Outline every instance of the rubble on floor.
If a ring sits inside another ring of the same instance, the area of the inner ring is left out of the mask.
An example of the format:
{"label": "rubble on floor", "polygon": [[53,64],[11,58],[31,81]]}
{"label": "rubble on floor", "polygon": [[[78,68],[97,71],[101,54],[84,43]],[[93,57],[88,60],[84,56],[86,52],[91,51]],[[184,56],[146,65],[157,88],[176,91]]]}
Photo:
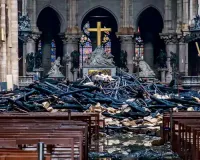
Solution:
{"label": "rubble on floor", "polygon": [[65,82],[61,82],[50,79],[45,79],[30,85],[30,86],[12,91],[0,91],[0,111],[3,112],[15,111],[22,112],[35,112],[39,111],[54,112],[64,112],[68,110],[83,112],[99,112],[101,119],[105,119],[106,126],[112,126],[120,128],[125,128],[129,130],[132,130],[144,128],[148,129],[159,130],[159,127],[162,122],[162,113],[171,109],[174,111],[186,110],[191,111],[199,111],[200,105],[200,94],[196,91],[185,89],[176,89],[165,86],[167,85],[143,82],[137,77],[125,73],[124,75],[112,77],[109,76],[99,75],[82,79],[69,85]]}
{"label": "rubble on floor", "polygon": [[129,132],[125,134],[122,134],[108,135],[101,139],[100,144],[102,148],[102,149],[99,153],[91,152],[89,155],[91,160],[97,160],[105,158],[107,160],[130,160],[134,159],[147,160],[166,159],[170,160],[178,158],[178,156],[170,150],[170,145],[166,144],[164,145],[161,141],[163,140],[159,139],[161,138],[144,135],[143,134],[133,135],[133,133]]}
{"label": "rubble on floor", "polygon": [[[106,132],[116,131],[129,132],[140,134],[146,134],[150,136],[159,136],[160,129],[160,125],[162,122],[162,116],[163,112],[169,112],[169,110],[178,111],[184,110],[191,111],[200,111],[200,94],[196,91],[185,89],[176,89],[162,84],[145,82],[135,76],[124,73],[123,75],[114,77],[99,75],[95,77],[89,77],[85,76],[85,78],[69,84],[65,82],[58,81],[50,79],[45,79],[34,83],[24,88],[16,89],[13,91],[0,91],[0,112],[23,112],[21,113],[30,112],[66,112],[69,110],[76,112],[96,112],[100,114],[101,119],[105,119],[106,128]],[[158,156],[162,153],[149,149],[143,148],[142,151],[134,152],[129,152],[125,148],[123,155],[133,153],[134,156],[144,154],[150,155],[153,154]],[[158,145],[160,141],[149,142],[148,143],[144,143],[143,146],[148,147],[154,144]],[[116,151],[116,147],[115,149],[110,148],[107,153],[110,154]],[[130,144],[134,144],[132,140],[129,142],[124,142],[123,146],[126,146]],[[116,139],[114,143],[117,143]]]}

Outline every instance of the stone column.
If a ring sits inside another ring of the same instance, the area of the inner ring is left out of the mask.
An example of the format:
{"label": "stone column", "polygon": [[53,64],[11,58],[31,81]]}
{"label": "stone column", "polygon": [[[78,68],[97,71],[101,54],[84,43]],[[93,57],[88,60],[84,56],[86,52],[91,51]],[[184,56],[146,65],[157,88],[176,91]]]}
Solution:
{"label": "stone column", "polygon": [[189,2],[188,1],[190,0],[183,0],[183,9],[182,13],[183,19],[183,23],[182,30],[187,31],[188,31],[189,16]]}
{"label": "stone column", "polygon": [[180,32],[180,31],[182,28],[182,23],[183,17],[182,19],[183,13],[183,5],[182,0],[177,0],[177,22],[176,31],[179,32]]}
{"label": "stone column", "polygon": [[186,42],[185,47],[186,52],[185,57],[185,76],[188,76],[188,44]]}
{"label": "stone column", "polygon": [[133,39],[134,36],[132,35],[121,35],[119,36],[121,43],[121,50],[122,50],[126,51],[128,55],[127,56],[127,66],[129,70],[129,74],[130,72],[132,75],[133,71],[133,58],[134,54],[135,50],[134,52],[135,47]]}
{"label": "stone column", "polygon": [[[65,34],[64,37],[62,35],[63,45],[63,56],[67,56],[65,57],[71,56],[71,53],[74,51],[79,51],[79,46],[78,44],[80,37],[79,35],[69,35]],[[74,79],[73,77],[77,77],[77,75],[72,76],[74,75],[72,74],[71,70],[72,66],[71,62],[68,62],[68,64],[66,64],[66,75],[65,75],[67,79],[68,77],[69,81],[73,81]]]}
{"label": "stone column", "polygon": [[166,80],[166,71],[164,70],[162,71],[161,72],[161,82],[164,82],[165,84]]}
{"label": "stone column", "polygon": [[172,68],[170,63],[170,59],[171,55],[170,52],[177,53],[177,47],[178,41],[177,34],[175,33],[171,34],[173,33],[161,33],[163,34],[159,34],[161,35],[161,39],[163,39],[164,40],[166,45],[167,59],[167,70],[168,70],[166,74],[166,82],[169,83],[172,79]]}
{"label": "stone column", "polygon": [[32,31],[37,32],[38,32],[37,24],[36,23],[37,19],[36,14],[37,16],[37,11],[36,13],[37,9],[36,11],[37,5],[37,0],[33,0],[29,1],[26,0],[28,4],[28,12],[30,17],[31,23],[31,25]]}
{"label": "stone column", "polygon": [[172,1],[174,0],[165,0],[165,8],[164,23],[164,28],[163,32],[169,32],[167,31],[172,30]]}
{"label": "stone column", "polygon": [[18,5],[16,0],[12,0],[10,1],[11,7],[11,16],[12,22],[11,20],[12,30],[11,32],[12,36],[12,40],[11,57],[11,63],[13,79],[13,84],[18,86],[19,73],[18,56]]}
{"label": "stone column", "polygon": [[179,72],[184,73],[186,75],[188,75],[188,44],[181,42],[179,44]]}
{"label": "stone column", "polygon": [[197,13],[198,13],[199,16],[200,14],[200,7],[197,6],[200,6],[200,0],[198,0],[198,4],[196,6],[198,9]]}
{"label": "stone column", "polygon": [[27,13],[27,0],[22,0],[22,15],[26,15]]}
{"label": "stone column", "polygon": [[36,53],[36,42],[40,36],[40,33],[33,33],[29,35],[29,38],[28,36],[24,45],[24,49],[25,49],[23,53],[23,61],[24,65],[23,72],[25,76],[26,74],[26,58],[27,54],[32,53]]}
{"label": "stone column", "polygon": [[154,52],[153,41],[154,41],[152,33],[146,33],[146,39],[144,39],[144,57],[145,63],[146,61],[148,65],[152,68],[154,68]]}
{"label": "stone column", "polygon": [[166,82],[169,83],[172,79],[172,68],[170,63],[170,59],[171,55],[170,52],[176,53],[177,51],[177,45],[171,42],[167,44],[166,45],[167,59],[167,67],[168,71],[166,75]]}
{"label": "stone column", "polygon": [[6,29],[7,28],[6,25],[6,0],[1,0],[1,12],[0,17],[1,15],[0,19],[1,17],[0,22],[1,22],[0,24],[0,28],[2,28],[4,32],[4,37],[5,41],[2,41],[1,46],[0,62],[0,81],[2,82],[6,82],[7,68],[7,64],[6,66],[7,59],[6,61],[7,57],[6,52],[7,52],[6,47],[7,49],[6,44],[6,38],[5,33],[7,32]]}
{"label": "stone column", "polygon": [[179,44],[179,72],[184,73],[185,71],[185,58],[186,60],[185,54],[185,50],[186,48],[185,43],[181,42]]}

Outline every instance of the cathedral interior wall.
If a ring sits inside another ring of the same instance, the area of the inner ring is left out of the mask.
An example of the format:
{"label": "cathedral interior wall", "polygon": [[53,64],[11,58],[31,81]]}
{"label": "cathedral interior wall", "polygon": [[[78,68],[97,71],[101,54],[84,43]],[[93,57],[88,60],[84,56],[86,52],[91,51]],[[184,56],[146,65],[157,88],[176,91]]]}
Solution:
{"label": "cathedral interior wall", "polygon": [[140,15],[143,11],[149,7],[152,7],[156,9],[160,12],[161,16],[164,17],[164,4],[165,6],[164,2],[165,4],[164,0],[133,0],[133,16],[134,22],[133,20],[134,25],[134,29],[135,27],[136,29],[138,24],[137,23]]}
{"label": "cathedral interior wall", "polygon": [[121,0],[79,0],[78,3],[78,18],[76,19],[78,19],[77,23],[78,21],[78,26],[81,27],[81,24],[84,17],[87,13],[96,8],[101,7],[107,10],[111,13],[112,13],[114,17],[115,17],[118,24],[119,24],[120,17],[121,11]]}
{"label": "cathedral interior wall", "polygon": [[60,18],[61,26],[61,32],[64,32],[67,27],[67,3],[64,2],[66,1],[60,0],[52,0],[54,1],[48,0],[39,0],[41,1],[37,1],[37,17],[38,17],[40,13],[44,8],[49,7],[50,7],[55,10],[58,14],[59,20]]}

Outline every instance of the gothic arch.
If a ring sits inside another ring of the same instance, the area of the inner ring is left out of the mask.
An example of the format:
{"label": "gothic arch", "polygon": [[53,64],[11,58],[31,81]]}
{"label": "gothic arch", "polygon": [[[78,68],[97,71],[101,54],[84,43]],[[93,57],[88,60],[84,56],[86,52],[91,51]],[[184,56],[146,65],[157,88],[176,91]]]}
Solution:
{"label": "gothic arch", "polygon": [[84,13],[81,19],[81,21],[80,26],[83,22],[83,21],[87,14],[96,9],[99,8],[105,9],[107,11],[114,17],[116,22],[117,22],[117,26],[119,26],[119,23],[116,15],[109,9],[103,6],[99,5],[96,6],[91,8]]}
{"label": "gothic arch", "polygon": [[42,11],[47,8],[50,8],[55,11],[56,15],[57,15],[60,22],[60,26],[61,24],[60,29],[62,32],[64,30],[64,26],[65,22],[64,24],[65,19],[64,18],[57,8],[50,4],[46,4],[48,5],[43,6],[41,10],[38,12],[37,17],[37,22],[38,20],[38,19]]}
{"label": "gothic arch", "polygon": [[137,14],[135,21],[136,27],[137,28],[138,28],[138,24],[140,19],[141,14],[146,10],[150,8],[152,8],[156,10],[157,10],[157,11],[160,15],[162,17],[163,25],[164,23],[164,18],[162,13],[160,9],[157,7],[153,5],[149,5],[145,7]]}

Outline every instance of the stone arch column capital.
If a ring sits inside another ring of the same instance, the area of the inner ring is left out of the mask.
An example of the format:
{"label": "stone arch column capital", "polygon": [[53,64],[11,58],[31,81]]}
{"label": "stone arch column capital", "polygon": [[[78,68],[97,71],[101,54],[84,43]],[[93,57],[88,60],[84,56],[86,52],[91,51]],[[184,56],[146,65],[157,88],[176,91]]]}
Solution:
{"label": "stone arch column capital", "polygon": [[71,34],[63,33],[61,34],[60,35],[60,36],[62,40],[63,44],[70,43],[78,43],[80,39],[81,35],[79,34]]}
{"label": "stone arch column capital", "polygon": [[161,33],[160,36],[160,38],[164,40],[165,44],[178,44],[181,38],[181,36],[179,35],[176,34],[178,33]]}
{"label": "stone arch column capital", "polygon": [[119,37],[120,42],[134,42],[134,35],[117,35],[118,39]]}
{"label": "stone arch column capital", "polygon": [[33,32],[31,33],[27,36],[25,41],[28,42],[32,41],[35,42],[38,40],[42,33],[40,32]]}

